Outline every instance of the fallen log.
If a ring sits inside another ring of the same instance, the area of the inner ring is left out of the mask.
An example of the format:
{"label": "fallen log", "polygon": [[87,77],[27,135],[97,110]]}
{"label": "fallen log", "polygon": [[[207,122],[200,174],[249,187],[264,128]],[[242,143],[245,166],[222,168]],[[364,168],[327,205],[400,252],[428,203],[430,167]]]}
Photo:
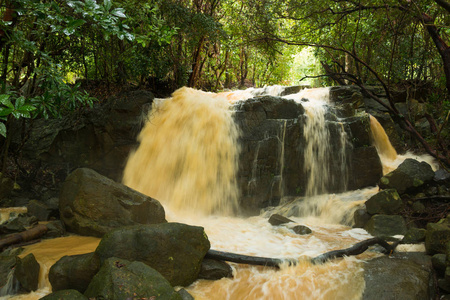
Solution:
{"label": "fallen log", "polygon": [[30,241],[34,239],[38,238],[42,236],[46,233],[48,229],[46,225],[40,224],[38,224],[38,225],[28,230],[18,233],[11,234],[0,240],[0,249],[2,249],[8,246],[19,243]]}
{"label": "fallen log", "polygon": [[[387,243],[385,240],[379,237],[374,238],[362,241],[346,249],[336,250],[330,251],[311,259],[312,264],[320,264],[332,259],[346,256],[357,255],[366,251],[369,247],[377,244],[381,246],[385,249],[384,254],[391,254],[400,242],[400,241],[395,242],[392,244]],[[209,249],[205,257],[213,259],[238,263],[243,264],[277,267],[284,263],[288,263],[288,265],[296,265],[299,260],[293,259],[284,259],[250,256],[214,250]]]}
{"label": "fallen log", "polygon": [[232,262],[244,264],[255,265],[267,266],[274,267],[279,267],[280,264],[287,262],[291,265],[292,264],[296,264],[297,261],[293,259],[282,259],[262,257],[242,255],[233,253],[214,250],[210,249],[207,253],[205,257],[206,258]]}
{"label": "fallen log", "polygon": [[314,264],[320,264],[325,262],[331,259],[347,256],[357,255],[362,253],[366,251],[369,247],[377,244],[381,246],[385,249],[384,254],[391,254],[395,249],[400,242],[401,241],[394,242],[392,245],[388,243],[383,239],[379,237],[374,238],[362,241],[348,248],[339,250],[335,250],[327,252],[316,257],[310,261]]}

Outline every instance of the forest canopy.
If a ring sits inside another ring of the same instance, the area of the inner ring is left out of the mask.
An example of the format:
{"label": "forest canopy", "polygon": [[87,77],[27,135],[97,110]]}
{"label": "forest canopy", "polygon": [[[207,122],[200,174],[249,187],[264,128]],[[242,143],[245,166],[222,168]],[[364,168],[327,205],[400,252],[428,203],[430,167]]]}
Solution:
{"label": "forest canopy", "polygon": [[[435,122],[442,125],[449,109],[450,71],[449,28],[450,3],[445,0],[367,0],[153,0],[148,1],[126,0],[0,0],[0,134],[6,137],[8,122],[12,118],[57,117],[93,104],[96,99],[79,87],[87,83],[101,83],[110,86],[133,86],[157,91],[164,89],[173,90],[184,85],[210,91],[276,84],[325,86],[353,84],[361,86],[378,85],[383,87],[388,98],[391,90],[426,91],[426,102],[430,104]],[[398,114],[393,106],[392,114]]]}

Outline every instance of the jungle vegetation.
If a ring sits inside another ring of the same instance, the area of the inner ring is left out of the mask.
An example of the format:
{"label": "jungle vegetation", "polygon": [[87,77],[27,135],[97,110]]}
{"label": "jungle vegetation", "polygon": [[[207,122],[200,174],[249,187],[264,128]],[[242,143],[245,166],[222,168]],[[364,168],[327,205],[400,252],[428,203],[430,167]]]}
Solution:
{"label": "jungle vegetation", "polygon": [[[156,91],[165,89],[172,90],[185,85],[209,91],[275,84],[295,85],[307,83],[315,86],[355,84],[361,86],[378,85],[384,88],[382,95],[369,95],[375,99],[385,98],[389,113],[434,156],[448,161],[448,130],[450,83],[450,50],[449,46],[450,2],[445,0],[164,0],[0,0],[0,134],[7,138],[10,119],[55,118],[92,105],[100,99],[88,93],[85,87],[88,83],[111,87],[131,86]],[[423,138],[415,129],[414,122],[399,113],[391,93],[399,90],[426,104],[431,136]]]}

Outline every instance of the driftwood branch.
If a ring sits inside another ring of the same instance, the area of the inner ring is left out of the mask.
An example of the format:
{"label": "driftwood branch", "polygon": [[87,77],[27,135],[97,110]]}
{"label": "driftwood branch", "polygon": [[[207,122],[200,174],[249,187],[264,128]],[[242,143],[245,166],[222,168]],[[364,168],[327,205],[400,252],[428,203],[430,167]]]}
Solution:
{"label": "driftwood branch", "polygon": [[[340,250],[334,250],[320,255],[310,260],[314,264],[320,264],[332,259],[341,257],[361,254],[366,251],[369,247],[377,244],[381,246],[385,249],[384,254],[391,254],[400,242],[400,241],[395,242],[392,244],[387,243],[384,239],[378,237],[362,241],[348,248]],[[288,263],[288,265],[296,265],[299,260],[293,259],[282,259],[262,257],[250,256],[214,250],[209,250],[204,258],[209,258],[219,260],[233,262],[243,264],[277,267],[284,263]]]}
{"label": "driftwood branch", "polygon": [[374,238],[362,241],[348,248],[340,250],[334,250],[320,255],[316,257],[311,260],[313,264],[318,264],[326,262],[328,260],[345,256],[357,255],[362,253],[366,251],[369,247],[377,244],[381,246],[385,249],[384,254],[391,254],[399,243],[401,241],[394,242],[392,245],[388,243],[383,239],[379,237]]}
{"label": "driftwood branch", "polygon": [[2,249],[10,245],[16,244],[29,241],[37,238],[42,236],[46,233],[48,229],[46,225],[40,224],[28,230],[18,233],[11,234],[0,240],[0,249]]}

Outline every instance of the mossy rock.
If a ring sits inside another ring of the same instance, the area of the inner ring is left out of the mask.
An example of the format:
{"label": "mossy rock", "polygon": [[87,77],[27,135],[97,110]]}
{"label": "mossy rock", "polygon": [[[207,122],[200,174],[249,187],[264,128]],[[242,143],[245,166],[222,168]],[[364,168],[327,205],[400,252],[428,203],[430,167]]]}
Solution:
{"label": "mossy rock", "polygon": [[99,272],[94,276],[85,293],[88,298],[115,300],[132,299],[147,299],[170,300],[182,300],[181,296],[177,293],[166,279],[154,269],[141,262],[135,261],[131,262],[120,258],[112,257],[105,260]]}
{"label": "mossy rock", "polygon": [[76,290],[68,289],[70,290],[62,290],[54,292],[42,298],[39,299],[41,300],[88,300],[88,298]]}
{"label": "mossy rock", "polygon": [[374,215],[368,222],[364,227],[371,235],[385,237],[397,235],[404,235],[407,229],[405,221],[402,216],[394,215],[383,215]]}
{"label": "mossy rock", "polygon": [[384,214],[388,215],[397,214],[401,210],[403,202],[399,195],[395,189],[388,189],[381,191],[374,195],[368,200],[365,202],[366,208],[368,213],[373,215],[376,214]]}
{"label": "mossy rock", "polygon": [[159,272],[174,286],[187,286],[197,279],[200,269],[201,263],[210,246],[209,241],[202,227],[193,226],[177,223],[162,223],[164,224],[146,225],[140,225],[125,227],[115,230],[105,235],[101,241],[96,251],[102,262],[111,257],[119,257],[126,260],[143,262]]}
{"label": "mossy rock", "polygon": [[427,253],[431,255],[439,253],[446,253],[446,245],[450,240],[450,224],[444,221],[441,221],[437,223],[427,223],[427,230],[425,242],[426,249]]}
{"label": "mossy rock", "polygon": [[434,176],[434,173],[430,165],[425,162],[419,162],[413,159],[406,159],[403,163],[399,165],[397,169],[387,174],[381,178],[379,184],[380,188],[385,189],[396,189],[399,194],[402,194],[408,191],[415,190],[423,184],[432,180]]}

